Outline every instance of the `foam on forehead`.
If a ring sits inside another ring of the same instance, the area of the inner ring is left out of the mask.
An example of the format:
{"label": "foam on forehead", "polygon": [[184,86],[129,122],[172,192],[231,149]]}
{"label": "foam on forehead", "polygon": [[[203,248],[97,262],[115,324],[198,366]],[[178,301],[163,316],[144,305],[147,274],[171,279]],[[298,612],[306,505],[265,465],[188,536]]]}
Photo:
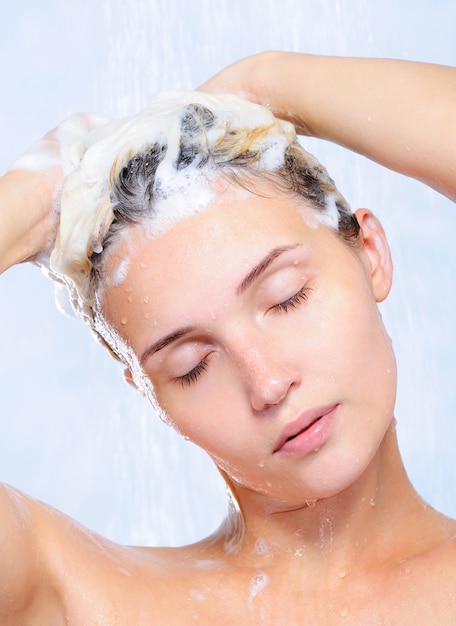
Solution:
{"label": "foam on forehead", "polygon": [[[159,208],[161,202],[165,202],[168,218],[164,219],[164,212],[160,210],[161,228],[189,215],[190,199],[194,210],[203,210],[213,199],[208,185],[211,175],[211,162],[202,169],[197,166],[208,151],[208,146],[215,149],[227,134],[241,131],[248,135],[260,128],[261,153],[260,164],[269,171],[282,165],[285,148],[295,139],[295,128],[289,123],[276,119],[269,110],[231,95],[215,96],[197,92],[165,92],[157,95],[146,109],[133,117],[111,122],[90,132],[72,145],[69,151],[71,174],[66,178],[61,196],[61,222],[57,240],[51,258],[51,270],[67,283],[75,298],[85,300],[92,265],[89,259],[93,252],[102,252],[104,239],[114,218],[112,198],[112,185],[122,170],[134,156],[143,153],[156,143],[166,146],[166,154],[156,170],[154,189],[154,208]],[[189,105],[201,105],[208,108],[213,116],[202,132],[197,132],[185,123]],[[182,139],[190,136],[195,149],[194,162],[182,169],[177,166]],[[173,196],[182,201],[175,203],[177,211],[173,216],[168,199]],[[177,210],[185,206],[186,211]]]}

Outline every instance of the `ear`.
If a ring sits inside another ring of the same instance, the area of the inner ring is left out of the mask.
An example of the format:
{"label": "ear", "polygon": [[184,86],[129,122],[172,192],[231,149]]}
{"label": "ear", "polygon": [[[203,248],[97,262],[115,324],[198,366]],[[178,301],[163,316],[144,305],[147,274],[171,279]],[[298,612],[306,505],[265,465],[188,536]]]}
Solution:
{"label": "ear", "polygon": [[123,374],[125,382],[131,386],[135,389],[137,389],[137,387],[136,383],[135,383],[131,372],[128,368],[124,370]]}
{"label": "ear", "polygon": [[367,269],[370,275],[373,292],[377,302],[385,300],[388,295],[391,288],[392,280],[392,273],[393,269],[391,256],[385,233],[378,219],[368,209],[359,209],[355,214],[360,225],[364,251],[367,255],[368,263]]}

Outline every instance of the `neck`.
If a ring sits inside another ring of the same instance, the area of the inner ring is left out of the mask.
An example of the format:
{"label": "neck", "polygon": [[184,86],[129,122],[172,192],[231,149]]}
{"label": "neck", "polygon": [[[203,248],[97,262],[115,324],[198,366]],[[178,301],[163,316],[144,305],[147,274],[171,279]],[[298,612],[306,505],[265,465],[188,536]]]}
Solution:
{"label": "neck", "polygon": [[305,562],[315,568],[319,563],[327,569],[332,566],[343,572],[353,562],[391,558],[404,558],[417,547],[413,543],[422,539],[422,532],[413,532],[413,528],[417,529],[417,520],[423,520],[427,507],[413,489],[404,469],[398,448],[395,427],[392,423],[372,463],[356,482],[337,495],[318,501],[310,507],[306,502],[299,508],[287,509],[283,502],[275,504],[271,499],[236,485],[235,491],[245,522],[243,537],[230,556],[237,562],[265,566],[274,558],[274,564],[279,559],[289,562],[291,557],[305,556]]}

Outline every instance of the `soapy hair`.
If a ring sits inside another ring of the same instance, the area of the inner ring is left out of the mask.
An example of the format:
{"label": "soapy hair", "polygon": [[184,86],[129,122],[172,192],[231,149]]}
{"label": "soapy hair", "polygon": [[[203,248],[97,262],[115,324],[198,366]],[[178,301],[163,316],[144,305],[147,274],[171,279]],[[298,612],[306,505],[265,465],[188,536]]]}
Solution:
{"label": "soapy hair", "polygon": [[157,233],[188,215],[170,214],[168,201],[165,214],[161,203],[187,191],[186,205],[193,196],[187,192],[194,185],[207,190],[206,201],[196,200],[190,211],[204,210],[211,201],[210,182],[221,176],[253,193],[265,194],[266,187],[275,189],[280,194],[302,199],[305,204],[314,208],[319,219],[336,230],[348,242],[357,242],[359,226],[347,203],[322,165],[298,143],[294,127],[289,123],[275,118],[268,109],[233,96],[214,96],[197,92],[167,92],[157,96],[146,110],[131,118],[110,123],[93,131],[74,145],[70,155],[73,171],[65,182],[61,198],[61,225],[55,248],[51,257],[51,271],[67,285],[75,313],[87,322],[101,342],[130,367],[134,356],[114,330],[107,328],[102,317],[97,297],[104,278],[103,262],[110,248],[123,229],[135,224],[157,224]]}

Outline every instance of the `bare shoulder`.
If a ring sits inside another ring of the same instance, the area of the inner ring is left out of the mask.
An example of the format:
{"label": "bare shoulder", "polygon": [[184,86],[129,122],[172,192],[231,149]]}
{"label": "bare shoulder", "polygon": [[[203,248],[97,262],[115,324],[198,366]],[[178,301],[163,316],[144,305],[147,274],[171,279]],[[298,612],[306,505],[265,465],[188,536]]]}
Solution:
{"label": "bare shoulder", "polygon": [[38,612],[42,612],[50,620],[54,620],[61,611],[55,581],[52,576],[46,551],[42,549],[46,532],[46,523],[39,513],[40,505],[17,490],[5,484],[0,484],[0,555],[2,563],[0,570],[0,623],[5,624],[28,624]]}
{"label": "bare shoulder", "polygon": [[5,485],[0,485],[0,554],[2,561],[0,576],[0,623],[4,626],[11,626],[42,623],[62,624],[147,624],[162,623],[156,610],[159,599],[165,612],[165,599],[172,605],[169,589],[173,559],[150,550],[121,546],[92,531],[51,507]]}
{"label": "bare shoulder", "polygon": [[[423,548],[419,548],[408,558],[401,560],[395,567],[395,574],[391,580],[392,585],[389,589],[389,597],[394,600],[396,608],[400,606],[407,609],[413,624],[432,623],[443,625],[452,625],[456,623],[456,521],[450,519],[438,514],[434,518],[427,537],[425,529],[422,536]],[[408,623],[401,613],[402,623]]]}
{"label": "bare shoulder", "polygon": [[444,518],[442,524],[443,528],[442,539],[436,543],[434,547],[421,555],[425,564],[427,563],[430,568],[437,573],[444,579],[448,579],[451,585],[453,591],[456,591],[456,521]]}
{"label": "bare shoulder", "polygon": [[430,543],[429,548],[421,553],[420,557],[422,561],[432,567],[441,568],[442,573],[447,570],[454,574],[456,569],[456,521],[441,514],[437,514],[434,524],[435,531],[435,541]]}

